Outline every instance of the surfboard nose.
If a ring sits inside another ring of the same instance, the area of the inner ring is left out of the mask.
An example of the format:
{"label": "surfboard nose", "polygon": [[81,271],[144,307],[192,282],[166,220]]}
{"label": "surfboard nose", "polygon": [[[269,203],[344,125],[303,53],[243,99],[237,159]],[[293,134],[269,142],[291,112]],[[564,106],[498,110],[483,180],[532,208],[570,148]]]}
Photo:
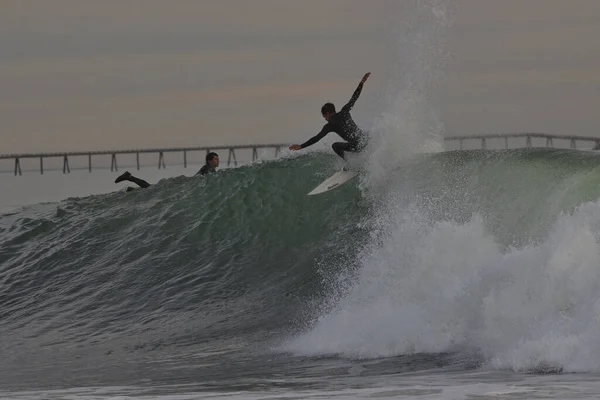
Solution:
{"label": "surfboard nose", "polygon": [[323,193],[333,189],[347,182],[358,175],[358,172],[352,171],[346,171],[342,170],[335,173],[324,181],[314,189],[307,195],[314,195]]}

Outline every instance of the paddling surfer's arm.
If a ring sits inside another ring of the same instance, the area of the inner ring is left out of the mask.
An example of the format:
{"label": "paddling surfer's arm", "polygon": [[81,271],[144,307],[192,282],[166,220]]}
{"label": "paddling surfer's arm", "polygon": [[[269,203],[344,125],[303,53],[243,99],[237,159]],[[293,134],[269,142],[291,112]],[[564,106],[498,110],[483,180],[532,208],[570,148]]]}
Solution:
{"label": "paddling surfer's arm", "polygon": [[318,142],[319,141],[331,131],[330,125],[329,123],[325,125],[319,133],[302,144],[298,145],[298,144],[290,146],[291,151],[292,150],[299,150],[310,146]]}

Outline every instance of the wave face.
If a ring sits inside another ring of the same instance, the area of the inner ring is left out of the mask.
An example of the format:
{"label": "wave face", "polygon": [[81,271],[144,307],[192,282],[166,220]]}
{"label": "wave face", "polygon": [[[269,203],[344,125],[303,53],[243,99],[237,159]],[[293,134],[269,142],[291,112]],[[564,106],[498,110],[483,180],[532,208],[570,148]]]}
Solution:
{"label": "wave face", "polygon": [[320,284],[318,263],[330,265],[341,253],[352,257],[364,233],[356,226],[364,210],[349,193],[356,192],[351,186],[341,189],[338,196],[307,197],[306,192],[326,176],[319,172],[329,160],[322,157],[265,163],[224,171],[205,179],[179,178],[164,180],[148,189],[128,193],[118,192],[105,195],[69,199],[58,204],[44,204],[2,216],[0,258],[2,279],[0,327],[13,338],[0,344],[6,349],[32,341],[51,345],[95,343],[103,339],[128,341],[130,337],[169,344],[191,344],[205,338],[232,337],[280,327],[290,323],[288,309],[313,298]]}
{"label": "wave face", "polygon": [[519,370],[556,369],[575,371],[599,371],[600,347],[595,339],[599,330],[600,190],[600,158],[594,153],[539,149],[502,151],[461,151],[419,155],[397,167],[374,190],[363,177],[319,197],[305,195],[336,168],[334,157],[316,154],[226,170],[205,178],[177,178],[164,180],[146,190],[69,199],[57,204],[43,204],[0,216],[0,317],[1,351],[7,356],[3,367],[51,365],[90,357],[102,364],[111,353],[140,359],[245,348],[290,352],[299,356],[330,355],[363,359],[422,353],[457,353],[495,367]]}

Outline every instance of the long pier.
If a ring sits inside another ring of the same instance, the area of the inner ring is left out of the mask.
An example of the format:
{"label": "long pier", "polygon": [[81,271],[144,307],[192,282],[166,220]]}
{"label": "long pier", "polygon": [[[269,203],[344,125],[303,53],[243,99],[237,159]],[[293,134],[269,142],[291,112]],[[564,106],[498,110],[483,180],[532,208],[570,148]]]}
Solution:
{"label": "long pier", "polygon": [[[274,149],[276,158],[280,153],[282,148],[286,148],[288,144],[258,144],[254,145],[239,145],[200,147],[160,148],[145,149],[93,151],[44,153],[6,154],[0,155],[0,159],[14,159],[14,175],[22,175],[20,160],[25,159],[39,159],[40,174],[44,174],[44,159],[51,158],[63,158],[63,173],[70,173],[69,157],[88,157],[88,169],[91,173],[93,167],[92,156],[111,156],[111,171],[118,170],[117,155],[136,155],[137,169],[140,170],[140,154],[154,153],[158,155],[158,169],[166,168],[164,153],[181,153],[183,157],[183,164],[186,169],[188,162],[187,155],[191,152],[203,151],[207,153],[217,150],[228,150],[227,164],[237,166],[236,150],[252,150],[252,161],[258,160],[258,149]],[[569,141],[571,149],[577,149],[577,141],[590,142],[594,144],[594,149],[600,150],[600,137],[594,137],[571,135],[557,135],[532,132],[528,133],[499,133],[479,135],[449,136],[444,138],[445,142],[458,141],[462,151],[464,141],[480,140],[482,150],[487,148],[487,141],[491,139],[504,139],[505,148],[509,148],[509,138],[526,138],[525,147],[532,147],[532,139],[545,139],[546,147],[554,147],[554,140],[565,140]]]}
{"label": "long pier", "polygon": [[577,149],[576,142],[578,141],[591,142],[594,144],[594,149],[600,149],[600,137],[595,137],[571,135],[557,135],[541,133],[496,133],[494,134],[461,136],[449,136],[445,138],[445,141],[459,141],[459,148],[463,150],[463,142],[469,140],[480,140],[482,149],[487,149],[487,140],[492,139],[504,139],[505,148],[509,148],[509,138],[525,138],[526,140],[525,147],[532,147],[532,139],[546,139],[546,147],[554,147],[553,140],[566,140],[570,142],[570,149]]}
{"label": "long pier", "polygon": [[63,173],[70,173],[69,158],[76,157],[87,157],[88,161],[88,169],[91,173],[93,168],[92,159],[93,156],[111,156],[111,171],[118,170],[117,155],[136,155],[137,169],[140,170],[140,154],[144,154],[153,153],[158,155],[158,169],[166,168],[164,153],[181,153],[183,157],[183,165],[187,169],[188,161],[188,153],[200,151],[208,153],[212,151],[221,150],[228,150],[227,166],[231,166],[232,162],[234,166],[237,166],[236,150],[252,150],[252,161],[258,160],[258,149],[274,149],[276,158],[280,153],[282,147],[287,147],[287,144],[257,144],[255,145],[239,145],[200,147],[158,148],[145,149],[93,151],[42,153],[4,154],[0,154],[0,160],[5,159],[14,159],[14,175],[22,175],[20,160],[25,159],[39,159],[40,173],[44,175],[44,159],[51,158],[63,158]]}

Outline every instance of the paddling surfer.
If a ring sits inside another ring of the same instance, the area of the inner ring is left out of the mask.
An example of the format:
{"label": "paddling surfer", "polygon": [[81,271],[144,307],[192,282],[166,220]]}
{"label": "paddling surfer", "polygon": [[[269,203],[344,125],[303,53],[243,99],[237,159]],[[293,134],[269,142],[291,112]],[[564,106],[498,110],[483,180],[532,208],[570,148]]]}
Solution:
{"label": "paddling surfer", "polygon": [[[214,173],[219,165],[219,157],[217,153],[211,152],[206,155],[206,164],[197,172],[195,176],[200,175],[206,175]],[[115,179],[115,183],[119,183],[123,181],[127,181],[132,182],[138,185],[141,189],[147,188],[151,186],[148,182],[142,179],[136,177],[127,171]],[[128,187],[127,191],[135,190],[134,188]]]}

